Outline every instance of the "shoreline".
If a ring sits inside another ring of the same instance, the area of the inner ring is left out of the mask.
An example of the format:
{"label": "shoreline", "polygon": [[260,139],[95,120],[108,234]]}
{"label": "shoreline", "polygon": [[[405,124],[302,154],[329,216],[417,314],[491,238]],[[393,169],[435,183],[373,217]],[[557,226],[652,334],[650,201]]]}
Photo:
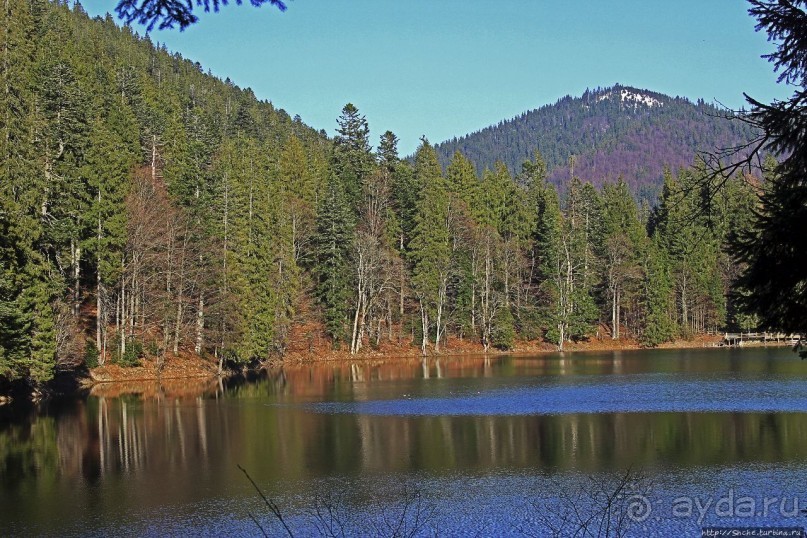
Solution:
{"label": "shoreline", "polygon": [[[64,373],[41,390],[17,387],[0,396],[0,407],[18,401],[37,401],[54,397],[69,397],[86,392],[99,395],[111,396],[122,393],[132,393],[177,395],[198,390],[202,386],[209,386],[239,375],[281,369],[287,366],[297,366],[321,363],[410,360],[414,359],[467,358],[538,355],[560,353],[554,345],[541,341],[520,341],[509,350],[490,349],[486,353],[479,343],[450,338],[445,347],[438,352],[430,350],[424,358],[419,347],[408,342],[383,342],[377,349],[368,349],[354,355],[343,349],[292,350],[283,356],[269,359],[251,367],[245,366],[239,370],[228,369],[220,376],[216,362],[188,352],[182,352],[177,356],[170,355],[165,358],[162,371],[158,371],[156,358],[143,358],[140,366],[131,367],[109,364],[87,370]],[[595,338],[565,345],[562,353],[581,353],[667,349],[724,348],[720,335],[699,335],[689,340],[679,339],[653,348],[642,346],[634,340],[625,339]],[[748,343],[742,347],[785,347],[789,343]]]}
{"label": "shoreline", "polygon": [[[394,361],[398,359],[424,359],[496,356],[525,356],[543,354],[559,353],[555,346],[541,341],[519,342],[510,350],[489,349],[486,353],[480,344],[452,338],[447,346],[438,352],[431,350],[424,357],[417,346],[409,344],[403,345],[384,343],[377,349],[368,349],[352,355],[345,349],[306,351],[292,351],[281,357],[270,358],[251,368],[246,366],[238,370],[226,370],[222,376],[218,375],[217,367],[214,362],[190,353],[183,353],[178,357],[169,356],[165,360],[165,366],[162,373],[157,373],[155,359],[143,359],[144,365],[136,367],[121,367],[117,365],[109,365],[92,369],[89,377],[84,378],[86,388],[104,384],[139,381],[144,382],[169,380],[225,378],[245,372],[277,369],[285,366],[350,361]],[[653,347],[644,347],[634,340],[591,339],[587,341],[567,344],[562,353],[630,351],[670,349],[720,348],[721,337],[717,335],[700,335],[690,340],[680,339]],[[790,345],[784,342],[779,344],[767,343],[755,343],[740,347],[761,347],[772,346],[781,347]]]}

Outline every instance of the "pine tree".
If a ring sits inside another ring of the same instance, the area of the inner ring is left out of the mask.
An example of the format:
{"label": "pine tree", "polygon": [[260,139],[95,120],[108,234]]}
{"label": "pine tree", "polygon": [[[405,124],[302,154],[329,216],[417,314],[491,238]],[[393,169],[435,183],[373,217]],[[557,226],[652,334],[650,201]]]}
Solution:
{"label": "pine tree", "polygon": [[626,184],[621,180],[615,184],[606,184],[603,189],[602,196],[601,227],[601,240],[598,246],[599,255],[602,260],[603,286],[605,290],[610,308],[611,328],[611,335],[613,339],[621,338],[620,327],[625,321],[621,311],[629,302],[630,296],[636,294],[636,288],[642,276],[639,262],[641,258],[646,236],[638,217],[638,208]]}
{"label": "pine tree", "polygon": [[381,136],[378,148],[378,160],[380,165],[387,170],[390,174],[394,173],[395,169],[399,162],[399,158],[397,146],[399,139],[392,131],[385,131],[385,133]]}
{"label": "pine tree", "polygon": [[90,143],[85,159],[83,173],[93,198],[87,215],[93,233],[85,238],[83,248],[95,263],[96,311],[95,344],[101,353],[99,362],[103,364],[107,355],[108,345],[106,330],[112,319],[110,315],[114,288],[117,284],[124,264],[123,253],[126,241],[126,222],[125,199],[130,189],[130,176],[135,162],[136,132],[133,128],[133,118],[125,107],[111,105],[111,114],[105,119],[95,118],[91,125]]}
{"label": "pine tree", "polygon": [[568,243],[564,239],[564,224],[557,194],[554,188],[548,187],[541,192],[537,200],[537,218],[534,239],[534,249],[537,254],[537,271],[539,285],[537,291],[545,339],[554,342],[560,350],[568,338],[571,312],[570,281],[571,272]]}
{"label": "pine tree", "polygon": [[48,62],[39,66],[36,83],[38,94],[36,98],[41,117],[38,133],[38,152],[42,157],[42,173],[45,183],[41,203],[41,214],[46,223],[47,248],[55,258],[68,261],[60,264],[64,268],[62,278],[70,280],[71,294],[70,300],[72,314],[78,317],[81,298],[81,241],[87,234],[90,223],[86,216],[93,195],[80,173],[88,134],[88,128],[86,116],[87,103],[78,87],[71,66],[62,62]]}
{"label": "pine tree", "polygon": [[685,336],[707,329],[722,326],[725,310],[718,264],[719,258],[719,242],[709,224],[709,212],[703,205],[697,187],[701,182],[697,170],[682,170],[676,180],[669,172],[665,174],[665,183],[661,199],[652,219],[652,234],[665,253],[669,262],[674,286],[677,311],[674,321]]}
{"label": "pine tree", "polygon": [[577,178],[573,178],[569,190],[566,202],[563,239],[569,301],[569,337],[576,339],[586,338],[591,332],[593,324],[598,318],[597,306],[594,299],[598,261],[594,253],[594,245],[600,241],[600,206],[599,195],[590,183],[581,184]]}
{"label": "pine tree", "polygon": [[334,345],[338,346],[345,336],[351,287],[349,270],[350,250],[353,240],[354,219],[341,182],[335,175],[330,177],[317,212],[317,231],[314,243],[315,264],[317,281],[316,296],[323,310],[323,320],[327,334],[332,338]]}
{"label": "pine tree", "polygon": [[337,120],[338,126],[337,135],[334,139],[332,169],[344,186],[345,191],[352,208],[358,210],[362,194],[362,186],[372,171],[374,163],[369,142],[369,128],[365,118],[352,103],[348,103],[343,107],[341,115]]}
{"label": "pine tree", "polygon": [[751,0],[750,14],[759,20],[756,30],[765,30],[778,48],[767,57],[779,74],[779,82],[785,81],[795,89],[789,99],[766,105],[748,97],[752,109],[746,117],[749,122],[763,131],[765,148],[781,158],[774,177],[768,183],[760,199],[760,206],[754,213],[751,231],[741,235],[735,243],[736,259],[747,266],[737,284],[745,292],[737,295],[746,310],[759,316],[760,328],[806,332],[807,328],[807,238],[803,231],[807,215],[807,129],[805,121],[807,114],[807,47],[804,37],[807,3],[803,0],[782,1],[764,0]]}
{"label": "pine tree", "polygon": [[392,337],[393,311],[397,311],[394,319],[403,326],[407,294],[409,272],[406,262],[407,249],[414,226],[414,219],[418,194],[415,183],[413,170],[409,163],[400,160],[397,147],[398,139],[391,131],[386,131],[380,138],[378,157],[380,173],[385,175],[388,186],[389,206],[386,213],[385,226],[388,247],[396,278],[395,299],[390,289],[387,299],[389,330],[389,336]]}
{"label": "pine tree", "polygon": [[307,256],[315,225],[316,207],[317,196],[319,189],[318,181],[310,169],[303,145],[296,136],[291,136],[284,145],[279,158],[279,183],[283,203],[292,235],[293,255],[296,264],[300,264]]}
{"label": "pine tree", "polygon": [[455,260],[453,291],[454,322],[460,336],[477,336],[479,298],[478,275],[480,267],[479,225],[475,217],[477,208],[475,203],[479,198],[480,182],[472,164],[463,154],[457,151],[446,169],[446,179],[451,198],[451,204],[455,209],[455,223],[452,240]]}
{"label": "pine tree", "polygon": [[432,323],[435,327],[435,350],[438,351],[445,332],[445,310],[452,259],[450,222],[451,212],[448,190],[434,149],[424,138],[415,156],[415,180],[422,189],[419,196],[412,239],[409,245],[410,255],[413,265],[412,286],[419,303],[422,335],[421,350],[425,354],[430,338],[429,333]]}
{"label": "pine tree", "polygon": [[674,314],[673,287],[671,276],[669,270],[669,264],[662,248],[657,244],[658,240],[652,240],[645,252],[641,262],[644,276],[642,300],[643,316],[641,323],[640,343],[645,346],[653,347],[673,339],[676,335],[676,328],[673,318]]}
{"label": "pine tree", "polygon": [[480,318],[485,349],[492,344],[505,348],[512,344],[512,337],[507,337],[507,342],[495,341],[495,335],[509,335],[514,333],[512,308],[518,304],[521,273],[524,263],[523,252],[532,225],[525,192],[516,185],[503,163],[498,163],[493,171],[485,171],[481,185],[477,192],[476,219],[480,226],[480,264],[483,269],[477,273],[481,275],[480,286]]}
{"label": "pine tree", "polygon": [[0,338],[3,342],[0,372],[12,378],[27,378],[37,383],[51,379],[55,365],[56,337],[52,304],[58,293],[61,284],[52,268],[52,253],[48,252],[40,196],[44,189],[35,163],[36,153],[31,134],[35,131],[34,98],[32,91],[35,23],[30,4],[20,0],[7,0],[0,16],[3,22],[2,41],[0,49],[0,142],[0,227],[3,237],[0,247],[0,285],[3,289],[0,298],[0,311],[9,324],[0,327]]}
{"label": "pine tree", "polygon": [[293,305],[298,288],[298,270],[294,257],[292,224],[283,208],[282,187],[270,169],[266,150],[253,140],[239,135],[231,149],[231,220],[229,274],[231,290],[237,298],[241,315],[240,337],[234,348],[238,361],[265,359],[273,352],[282,352],[285,344],[285,335],[293,313]]}
{"label": "pine tree", "polygon": [[521,171],[515,180],[525,191],[526,205],[531,224],[525,242],[525,274],[523,280],[523,295],[520,300],[519,319],[519,324],[522,335],[528,338],[537,338],[540,330],[540,314],[537,303],[537,289],[541,282],[541,274],[539,266],[539,261],[541,256],[536,239],[538,220],[543,206],[545,193],[550,188],[555,188],[547,185],[547,169],[540,152],[536,152],[532,160],[523,161]]}

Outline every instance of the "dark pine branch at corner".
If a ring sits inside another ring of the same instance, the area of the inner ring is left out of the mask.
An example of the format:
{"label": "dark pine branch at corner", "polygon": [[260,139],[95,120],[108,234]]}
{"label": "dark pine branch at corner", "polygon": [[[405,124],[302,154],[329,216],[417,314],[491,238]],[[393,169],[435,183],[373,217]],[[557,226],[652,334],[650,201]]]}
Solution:
{"label": "dark pine branch at corner", "polygon": [[[173,29],[175,25],[179,26],[180,31],[197,22],[199,18],[193,13],[194,5],[193,0],[121,0],[115,10],[118,16],[128,24],[135,22],[145,26],[150,33],[156,26],[159,30]],[[196,0],[195,7],[202,8],[206,12],[213,11],[218,12],[221,7],[229,4],[229,0]],[[286,3],[282,0],[249,0],[253,6],[259,7],[267,3],[284,12],[287,8]],[[244,0],[235,0],[238,5],[242,4]]]}

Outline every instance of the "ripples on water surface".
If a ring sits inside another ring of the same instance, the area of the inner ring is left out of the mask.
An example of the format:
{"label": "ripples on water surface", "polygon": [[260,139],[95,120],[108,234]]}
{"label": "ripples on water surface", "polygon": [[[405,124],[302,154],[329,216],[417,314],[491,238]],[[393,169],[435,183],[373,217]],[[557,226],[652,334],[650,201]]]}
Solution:
{"label": "ripples on water surface", "polygon": [[[35,409],[5,408],[0,416],[0,517],[5,535],[255,535],[257,528],[247,513],[255,513],[273,534],[282,530],[266,513],[236,463],[245,467],[264,491],[277,501],[301,536],[316,532],[311,513],[317,499],[330,500],[345,522],[370,534],[384,530],[396,511],[418,505],[443,535],[518,535],[520,530],[542,536],[545,514],[562,511],[566,496],[594,490],[592,484],[610,487],[629,467],[642,476],[627,493],[642,494],[650,513],[630,527],[632,536],[699,535],[700,525],[807,525],[805,517],[790,515],[795,503],[807,509],[807,365],[784,348],[737,350],[693,350],[553,355],[524,358],[507,357],[341,363],[288,368],[251,381],[204,387],[196,393],[170,386],[135,389],[142,394],[118,395],[108,386],[96,394]],[[692,502],[692,517],[685,516],[686,498]]]}

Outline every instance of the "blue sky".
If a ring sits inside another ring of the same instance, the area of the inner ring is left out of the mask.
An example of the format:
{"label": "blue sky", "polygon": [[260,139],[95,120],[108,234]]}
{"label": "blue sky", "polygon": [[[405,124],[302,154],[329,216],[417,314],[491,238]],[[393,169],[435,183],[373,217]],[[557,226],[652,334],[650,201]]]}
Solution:
{"label": "blue sky", "polygon": [[[368,119],[374,144],[387,128],[398,134],[402,155],[414,151],[422,134],[434,143],[471,132],[569,95],[580,95],[587,88],[605,87],[616,83],[738,107],[743,106],[743,90],[763,102],[786,97],[791,90],[777,83],[771,65],[759,56],[773,49],[764,35],[754,31],[754,21],[747,13],[747,3],[741,0],[446,0],[290,0],[286,13],[271,7],[227,6],[219,14],[202,14],[200,22],[185,31],[152,31],[151,39],[199,63],[221,78],[228,78],[313,126],[333,134],[342,105],[352,101]],[[87,0],[82,3],[91,16],[113,11],[116,0]]]}

